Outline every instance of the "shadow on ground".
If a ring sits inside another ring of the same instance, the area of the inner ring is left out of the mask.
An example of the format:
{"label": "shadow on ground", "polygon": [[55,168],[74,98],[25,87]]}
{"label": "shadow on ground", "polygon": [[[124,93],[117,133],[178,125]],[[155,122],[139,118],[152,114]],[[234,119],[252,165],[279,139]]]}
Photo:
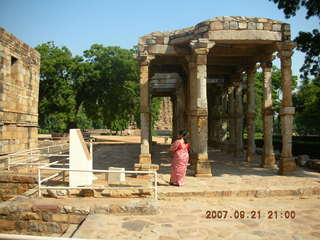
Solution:
{"label": "shadow on ground", "polygon": [[[243,157],[237,158],[215,149],[209,148],[208,153],[209,159],[212,160],[212,172],[215,177],[220,177],[228,175],[239,176],[247,175],[268,176],[278,175],[275,169],[260,168],[260,162],[261,156],[257,155],[252,163],[249,164],[245,162]],[[104,143],[102,144],[96,144],[94,147],[94,169],[107,169],[110,167],[118,167],[125,168],[132,171],[134,164],[138,162],[140,150],[140,143],[121,143],[117,144],[113,143],[108,144]],[[159,164],[160,168],[158,173],[163,174],[170,174],[170,163],[172,155],[168,150],[170,145],[162,144],[154,144],[151,151],[152,155],[152,163]],[[296,177],[314,177],[314,172],[307,169],[298,168],[294,175]],[[194,173],[193,169],[188,169],[187,175],[192,176]]]}

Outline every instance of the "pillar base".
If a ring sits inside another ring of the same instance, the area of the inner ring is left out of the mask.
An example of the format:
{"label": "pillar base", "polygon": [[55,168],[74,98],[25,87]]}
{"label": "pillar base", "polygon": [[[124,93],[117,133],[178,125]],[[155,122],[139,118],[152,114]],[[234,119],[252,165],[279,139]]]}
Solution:
{"label": "pillar base", "polygon": [[261,167],[266,168],[272,168],[276,167],[276,161],[275,156],[274,154],[268,155],[263,154],[262,156]]}
{"label": "pillar base", "polygon": [[281,157],[280,160],[280,164],[278,173],[282,175],[289,174],[295,171],[296,169],[296,164],[293,158],[294,157]]}
{"label": "pillar base", "polygon": [[140,154],[139,157],[139,164],[151,164],[151,154]]}
{"label": "pillar base", "polygon": [[208,160],[198,160],[195,165],[195,177],[212,177],[211,164],[212,161]]}
{"label": "pillar base", "polygon": [[134,164],[134,170],[137,171],[155,171],[159,170],[159,166],[158,164],[154,164],[146,163],[148,164],[141,163],[138,163]]}

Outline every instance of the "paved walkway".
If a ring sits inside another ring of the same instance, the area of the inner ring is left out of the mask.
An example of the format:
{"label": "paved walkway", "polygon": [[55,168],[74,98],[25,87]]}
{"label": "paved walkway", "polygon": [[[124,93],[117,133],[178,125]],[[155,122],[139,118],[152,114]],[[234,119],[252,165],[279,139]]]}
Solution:
{"label": "paved walkway", "polygon": [[[319,211],[320,207],[320,173],[300,168],[290,176],[279,176],[275,170],[260,168],[259,163],[260,156],[256,156],[256,158],[250,166],[244,162],[242,158],[234,158],[226,154],[209,148],[209,159],[213,160],[213,170],[214,177],[206,178],[193,178],[193,171],[189,169],[186,178],[186,185],[182,187],[174,187],[168,185],[170,169],[170,155],[168,151],[169,145],[157,144],[152,147],[153,162],[160,165],[159,176],[160,214],[152,216],[141,216],[89,215],[72,237],[85,238],[110,239],[135,239],[170,240],[188,239],[197,240],[203,239],[210,240],[217,240],[221,239],[254,240],[272,239],[313,240],[320,239]],[[95,146],[94,159],[95,168],[122,167],[129,169],[137,162],[139,151],[139,138],[125,138],[113,137],[104,139],[106,144]],[[216,218],[206,219],[207,214],[213,214]]]}
{"label": "paved walkway", "polygon": [[[154,216],[130,216],[98,215],[89,215],[72,237],[76,238],[119,239],[177,240],[181,239],[185,240],[189,239],[196,240],[204,239],[209,240],[229,240],[233,239],[240,240],[261,240],[265,239],[282,240],[313,240],[320,239],[320,227],[319,220],[320,198],[315,196],[308,198],[285,197],[279,198],[239,198],[235,199],[231,198],[226,199],[220,198],[178,198],[159,201],[161,208],[161,213]],[[217,218],[205,218],[210,213],[216,213]],[[260,211],[260,218],[257,212]]]}

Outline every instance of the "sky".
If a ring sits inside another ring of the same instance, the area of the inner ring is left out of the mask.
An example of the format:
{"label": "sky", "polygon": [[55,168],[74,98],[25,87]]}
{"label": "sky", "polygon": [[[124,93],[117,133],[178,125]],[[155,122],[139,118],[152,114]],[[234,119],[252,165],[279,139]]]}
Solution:
{"label": "sky", "polygon": [[[286,20],[282,11],[278,9],[276,4],[267,0],[163,0],[159,1],[145,0],[0,0],[0,25],[26,43],[33,47],[52,40],[59,46],[67,46],[74,55],[82,55],[83,51],[89,49],[91,45],[97,43],[109,46],[119,46],[123,48],[131,48],[137,44],[139,37],[150,32],[174,30],[195,25],[209,18],[220,16],[232,16],[263,17],[286,22],[291,24],[292,40],[301,31],[309,31],[315,28],[319,28],[319,22],[318,18],[305,19],[305,9],[300,9],[295,17]],[[299,69],[302,65],[304,60],[304,54],[296,51],[293,57],[293,73],[299,76]],[[279,66],[279,59],[273,62]]]}

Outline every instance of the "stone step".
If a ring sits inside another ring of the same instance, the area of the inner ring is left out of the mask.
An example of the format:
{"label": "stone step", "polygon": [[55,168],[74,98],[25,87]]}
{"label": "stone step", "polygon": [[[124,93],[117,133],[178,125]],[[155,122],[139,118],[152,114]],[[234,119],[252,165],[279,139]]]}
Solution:
{"label": "stone step", "polygon": [[212,197],[216,198],[231,197],[253,197],[260,198],[271,197],[294,196],[303,196],[320,195],[320,186],[316,187],[295,188],[273,189],[268,189],[266,190],[262,189],[256,190],[258,189],[246,190],[228,190],[206,191],[192,191],[185,190],[175,191],[174,188],[171,192],[170,190],[165,191],[159,189],[159,200],[174,197]]}

